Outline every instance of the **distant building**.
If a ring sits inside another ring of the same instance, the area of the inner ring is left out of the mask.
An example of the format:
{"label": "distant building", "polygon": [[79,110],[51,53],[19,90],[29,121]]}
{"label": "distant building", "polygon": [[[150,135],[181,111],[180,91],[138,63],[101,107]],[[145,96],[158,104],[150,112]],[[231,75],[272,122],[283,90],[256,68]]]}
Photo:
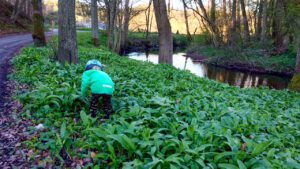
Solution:
{"label": "distant building", "polygon": [[[89,21],[77,21],[76,23],[77,27],[80,27],[91,28],[91,22]],[[98,26],[100,30],[106,30],[106,24],[102,22],[101,22],[97,24],[99,25]]]}

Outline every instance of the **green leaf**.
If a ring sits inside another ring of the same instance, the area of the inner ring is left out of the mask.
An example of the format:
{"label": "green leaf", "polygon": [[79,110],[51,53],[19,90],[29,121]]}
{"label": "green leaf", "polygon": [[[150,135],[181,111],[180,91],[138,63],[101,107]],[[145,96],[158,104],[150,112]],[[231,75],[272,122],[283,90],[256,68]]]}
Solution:
{"label": "green leaf", "polygon": [[180,168],[174,165],[170,164],[170,169],[178,169]]}
{"label": "green leaf", "polygon": [[268,142],[259,143],[261,144],[256,144],[253,151],[252,152],[253,155],[257,155],[261,153],[272,144],[271,143],[270,141],[266,141]]}
{"label": "green leaf", "polygon": [[100,166],[99,165],[95,165],[94,167],[93,165],[93,169],[100,169]]}
{"label": "green leaf", "polygon": [[84,111],[81,111],[80,114],[80,116],[84,126],[87,126],[89,123],[89,119],[87,115]]}
{"label": "green leaf", "polygon": [[108,141],[107,143],[108,149],[110,153],[110,156],[113,161],[116,161],[116,156],[114,148]]}
{"label": "green leaf", "polygon": [[273,157],[275,153],[275,149],[273,148],[269,150],[267,154],[268,159],[269,158],[272,158]]}
{"label": "green leaf", "polygon": [[228,169],[238,169],[240,168],[232,164],[222,163],[220,163],[219,165],[218,163],[218,167]]}
{"label": "green leaf", "polygon": [[64,138],[66,133],[66,122],[64,121],[61,126],[60,131],[61,138]]}
{"label": "green leaf", "polygon": [[163,161],[155,157],[152,157],[153,161],[152,161],[148,163],[144,166],[144,169],[151,169],[157,166],[158,164],[163,162]]}
{"label": "green leaf", "polygon": [[135,151],[136,147],[133,141],[127,137],[127,136],[123,134],[118,134],[120,135],[110,135],[106,137],[111,138],[121,144],[123,148],[127,150],[132,152]]}
{"label": "green leaf", "polygon": [[238,153],[236,152],[225,152],[221,153],[215,156],[214,161],[216,162],[223,158],[228,156],[235,155]]}
{"label": "green leaf", "polygon": [[203,159],[198,158],[197,160],[196,158],[196,161],[200,166],[204,168],[205,166],[206,168],[206,166]]}
{"label": "green leaf", "polygon": [[122,139],[125,143],[128,150],[133,151],[131,152],[135,151],[136,147],[133,141],[131,141],[133,140],[127,137],[129,136],[125,135],[122,135]]}
{"label": "green leaf", "polygon": [[181,155],[177,153],[175,154],[173,154],[167,157],[164,161],[167,162],[169,162],[172,163],[170,162],[180,165],[180,162],[183,162],[183,159],[177,156]]}
{"label": "green leaf", "polygon": [[300,167],[299,161],[298,163],[296,160],[295,160],[291,158],[288,158],[286,162],[287,164],[287,166],[297,169],[299,169]]}
{"label": "green leaf", "polygon": [[212,144],[205,144],[201,145],[201,146],[196,148],[195,150],[198,152],[205,150],[207,147],[211,147],[215,145]]}
{"label": "green leaf", "polygon": [[98,127],[100,128],[89,128],[84,131],[92,131],[95,135],[104,139],[107,139],[107,135],[109,134],[105,129],[100,126]]}
{"label": "green leaf", "polygon": [[243,162],[239,160],[237,160],[237,161],[239,168],[240,169],[247,169],[247,168]]}
{"label": "green leaf", "polygon": [[246,167],[249,168],[253,166],[254,164],[259,163],[260,160],[253,158],[245,162]]}

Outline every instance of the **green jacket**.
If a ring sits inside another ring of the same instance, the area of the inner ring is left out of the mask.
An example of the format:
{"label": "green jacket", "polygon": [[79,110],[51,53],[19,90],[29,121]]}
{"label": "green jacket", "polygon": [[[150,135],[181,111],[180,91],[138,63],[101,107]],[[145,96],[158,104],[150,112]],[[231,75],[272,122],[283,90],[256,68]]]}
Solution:
{"label": "green jacket", "polygon": [[112,95],[114,91],[114,83],[107,73],[106,73],[102,71],[98,70],[91,69],[93,70],[88,70],[83,73],[82,78],[81,92],[83,97],[85,97],[87,94],[87,90],[90,86],[92,94],[105,94]]}

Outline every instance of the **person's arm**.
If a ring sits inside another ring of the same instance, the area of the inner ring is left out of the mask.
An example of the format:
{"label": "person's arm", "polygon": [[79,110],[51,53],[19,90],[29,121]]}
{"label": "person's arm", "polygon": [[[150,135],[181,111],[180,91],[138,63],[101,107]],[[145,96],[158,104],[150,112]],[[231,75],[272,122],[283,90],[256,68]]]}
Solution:
{"label": "person's arm", "polygon": [[82,77],[81,92],[81,93],[83,97],[86,97],[87,93],[87,91],[89,84],[89,79],[86,73],[83,73]]}

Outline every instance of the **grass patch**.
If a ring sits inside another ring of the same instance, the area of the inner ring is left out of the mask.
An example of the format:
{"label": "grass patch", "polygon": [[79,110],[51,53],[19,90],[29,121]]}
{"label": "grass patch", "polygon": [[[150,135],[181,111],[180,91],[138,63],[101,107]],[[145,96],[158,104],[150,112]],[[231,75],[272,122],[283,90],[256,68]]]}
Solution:
{"label": "grass patch", "polygon": [[[151,32],[150,31],[149,36],[147,41],[145,32],[129,32],[128,35],[128,42],[127,47],[128,47],[127,51],[130,52],[145,52],[146,48],[149,47],[151,52],[158,52],[159,48],[158,47],[158,41],[159,43],[158,37],[158,33],[156,32]],[[201,44],[205,43],[205,36],[203,35],[194,35],[193,37],[193,41],[188,41],[188,40],[184,34],[173,34],[173,46],[175,51],[177,52],[181,52],[186,50],[190,45],[195,44]],[[79,27],[77,27],[77,31],[91,31],[91,28]],[[107,38],[105,31],[101,30],[102,31],[98,31],[105,37],[100,37],[100,40],[106,40]],[[89,44],[89,42],[85,40],[81,41],[79,41],[80,45],[85,44]],[[102,44],[106,44],[106,42],[104,43],[99,43]]]}
{"label": "grass patch", "polygon": [[[144,52],[145,50],[145,48],[149,47],[150,49],[150,51],[154,52],[159,50],[158,46],[159,41],[157,32],[153,32],[149,33],[149,36],[147,40],[146,38],[146,34],[143,32],[130,32],[128,36],[129,43],[128,46],[128,50],[132,52],[136,52],[139,51]],[[173,34],[173,45],[174,51],[178,51],[177,52],[181,51],[185,51],[188,47],[189,46],[194,43],[201,42],[202,44],[203,39],[201,35],[197,35],[193,36],[194,40],[189,42],[185,34]]]}
{"label": "grass patch", "polygon": [[[33,151],[29,159],[39,161],[39,166],[48,166],[67,167],[69,160],[79,167],[114,168],[239,168],[282,168],[299,167],[300,148],[299,137],[300,94],[287,91],[269,90],[265,88],[247,89],[242,89],[211,81],[205,78],[200,78],[187,71],[179,70],[169,65],[162,64],[158,65],[129,59],[125,57],[120,57],[108,51],[102,43],[101,48],[95,48],[90,45],[90,34],[80,33],[77,38],[84,41],[79,42],[79,52],[80,63],[76,65],[62,65],[49,59],[49,48],[35,48],[31,47],[23,49],[20,55],[13,60],[15,68],[13,78],[20,83],[26,83],[30,89],[24,93],[19,93],[18,98],[24,105],[24,111],[23,116],[32,120],[36,125],[41,123],[45,125],[45,130],[25,141],[25,145]],[[88,111],[88,100],[83,99],[80,95],[80,89],[81,77],[86,61],[95,57],[106,65],[106,70],[116,84],[116,89],[113,101],[114,113],[111,119],[101,124],[98,119],[90,118]],[[38,156],[44,151],[50,151],[50,157]]]}

